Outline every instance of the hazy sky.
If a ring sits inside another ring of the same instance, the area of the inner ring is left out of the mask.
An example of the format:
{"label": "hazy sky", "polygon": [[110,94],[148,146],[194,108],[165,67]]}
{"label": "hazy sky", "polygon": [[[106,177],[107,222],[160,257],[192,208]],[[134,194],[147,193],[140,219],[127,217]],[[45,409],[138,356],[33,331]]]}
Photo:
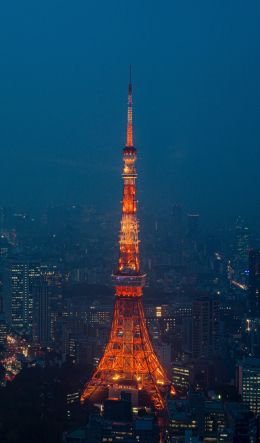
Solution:
{"label": "hazy sky", "polygon": [[94,204],[101,209],[118,209],[121,191],[121,150],[124,144],[129,63],[133,64],[135,145],[139,153],[138,171],[139,175],[138,189],[140,205],[145,209],[165,208],[176,202],[182,203],[187,210],[200,212],[203,216],[220,218],[241,213],[257,223],[260,218],[260,6],[259,0],[188,0],[131,0],[92,0],[45,0],[1,1],[0,16],[0,146],[1,152],[0,203],[35,207],[54,202],[80,202]]}

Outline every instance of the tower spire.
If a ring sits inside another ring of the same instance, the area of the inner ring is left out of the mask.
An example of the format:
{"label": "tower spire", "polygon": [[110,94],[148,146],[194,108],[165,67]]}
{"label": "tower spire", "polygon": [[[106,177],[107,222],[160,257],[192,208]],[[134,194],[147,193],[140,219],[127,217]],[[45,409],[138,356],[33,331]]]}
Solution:
{"label": "tower spire", "polygon": [[128,94],[128,105],[127,124],[127,132],[126,143],[126,147],[133,147],[133,134],[132,115],[132,73],[131,64],[130,66],[129,71],[129,75]]}

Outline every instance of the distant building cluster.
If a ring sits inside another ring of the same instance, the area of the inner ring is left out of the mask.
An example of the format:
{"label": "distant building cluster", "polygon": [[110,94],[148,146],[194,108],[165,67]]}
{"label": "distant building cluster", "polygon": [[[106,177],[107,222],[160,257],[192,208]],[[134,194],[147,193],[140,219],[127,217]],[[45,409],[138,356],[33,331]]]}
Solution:
{"label": "distant building cluster", "polygon": [[[231,228],[227,228],[205,235],[197,213],[185,214],[181,206],[175,204],[171,214],[158,217],[142,217],[144,237],[141,244],[142,259],[148,279],[144,292],[144,306],[147,326],[156,353],[166,370],[177,392],[176,396],[169,401],[169,434],[165,442],[193,442],[200,441],[217,442],[255,442],[259,435],[260,389],[260,248],[240,216]],[[60,366],[69,363],[76,367],[86,368],[89,374],[98,364],[108,339],[113,312],[113,292],[110,277],[116,258],[117,217],[112,214],[97,214],[94,209],[75,206],[49,208],[47,212],[36,217],[4,208],[0,209],[0,358],[6,369],[5,378],[0,380],[3,387],[24,368],[35,365],[46,366],[46,354],[55,353],[53,358]],[[151,411],[133,411],[130,399],[110,400],[90,415],[89,423],[82,426],[71,426],[71,407],[77,402],[85,380],[79,379],[74,391],[69,392],[68,429],[64,435],[65,442],[157,442],[159,430]]]}

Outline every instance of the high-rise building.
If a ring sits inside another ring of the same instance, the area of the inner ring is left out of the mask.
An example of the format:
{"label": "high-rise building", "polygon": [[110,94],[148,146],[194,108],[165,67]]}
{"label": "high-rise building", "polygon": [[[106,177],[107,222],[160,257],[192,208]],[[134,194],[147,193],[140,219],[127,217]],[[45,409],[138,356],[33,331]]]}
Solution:
{"label": "high-rise building", "polygon": [[57,327],[57,322],[61,314],[63,306],[62,285],[62,274],[56,266],[42,266],[41,271],[47,284],[48,288],[48,297],[50,324],[50,339],[53,344],[57,339]]}
{"label": "high-rise building", "polygon": [[5,316],[3,310],[3,298],[1,290],[2,288],[0,285],[0,345],[5,345],[7,336],[7,328]]}
{"label": "high-rise building", "polygon": [[238,217],[236,221],[235,228],[235,239],[234,262],[234,266],[235,276],[237,280],[243,283],[247,283],[248,263],[249,241],[249,230],[244,221],[241,217]]}
{"label": "high-rise building", "polygon": [[0,311],[0,345],[4,345],[6,344],[7,336],[7,327],[4,315]]}
{"label": "high-rise building", "polygon": [[36,281],[40,277],[41,273],[39,264],[27,262],[12,262],[9,268],[10,286],[9,286],[11,301],[11,323],[13,328],[18,332],[26,332],[32,335],[33,306],[33,298],[32,289]]}
{"label": "high-rise building", "polygon": [[11,305],[12,299],[11,301],[10,280],[10,275],[8,265],[7,265],[5,260],[3,260],[0,265],[0,290],[1,306],[1,310],[2,314],[4,317],[7,325],[11,326]]}
{"label": "high-rise building", "polygon": [[[62,279],[61,275],[55,266],[50,266],[42,265],[36,262],[28,261],[15,261],[6,266],[6,276],[4,280],[4,287],[5,299],[11,303],[10,309],[11,313],[9,322],[16,332],[24,332],[31,335],[35,338],[42,334],[37,327],[42,327],[47,320],[47,316],[43,322],[43,319],[47,308],[42,307],[48,303],[48,334],[53,342],[55,338],[55,324],[58,314],[62,309],[62,292],[61,294]],[[36,317],[38,326],[36,327]]]}
{"label": "high-rise building", "polygon": [[260,250],[252,249],[249,252],[249,274],[248,278],[249,300],[249,307],[251,314],[255,317],[260,317]]}
{"label": "high-rise building", "polygon": [[252,412],[254,412],[257,416],[260,412],[260,358],[247,357],[244,361],[240,362],[237,372],[237,384],[238,390],[242,398],[243,402],[247,404]]}
{"label": "high-rise building", "polygon": [[248,349],[249,353],[250,356],[254,357],[255,355],[257,358],[260,354],[260,318],[259,314],[256,313],[258,312],[251,311],[249,318],[245,319],[245,326],[244,335],[245,343]]}
{"label": "high-rise building", "polygon": [[201,294],[195,298],[192,304],[192,355],[194,358],[203,357],[211,357],[219,351],[219,301],[217,297],[206,294]]}
{"label": "high-rise building", "polygon": [[173,362],[172,367],[172,380],[177,392],[183,393],[187,393],[189,388],[191,377],[191,372],[192,368],[190,364],[182,362],[183,361],[176,361],[178,362]]}
{"label": "high-rise building", "polygon": [[142,289],[145,284],[145,275],[141,272],[140,265],[137,212],[136,189],[135,183],[137,176],[135,167],[136,157],[136,150],[133,144],[132,117],[132,85],[130,80],[128,91],[128,116],[126,145],[123,151],[123,192],[121,225],[119,243],[119,254],[118,265],[113,277],[116,295],[113,319],[109,340],[104,353],[92,377],[85,387],[81,400],[94,399],[102,394],[106,396],[110,395],[120,397],[121,390],[132,394],[133,405],[138,398],[138,404],[142,401],[149,401],[157,411],[165,411],[165,404],[164,393],[170,390],[171,384],[165,371],[154,351],[148,333],[144,315],[142,299]]}
{"label": "high-rise building", "polygon": [[50,315],[49,292],[49,288],[46,279],[42,276],[36,283],[32,288],[33,300],[33,340],[43,346],[48,346],[50,343],[51,334],[50,321]]}
{"label": "high-rise building", "polygon": [[206,400],[204,407],[205,414],[204,425],[204,441],[211,442],[218,442],[229,441],[227,432],[226,431],[226,420],[223,402],[215,400]]}

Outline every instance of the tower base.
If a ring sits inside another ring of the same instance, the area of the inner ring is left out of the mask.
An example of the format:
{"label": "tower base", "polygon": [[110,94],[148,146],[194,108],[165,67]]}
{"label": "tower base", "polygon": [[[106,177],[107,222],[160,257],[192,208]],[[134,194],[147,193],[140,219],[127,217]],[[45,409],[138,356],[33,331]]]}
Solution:
{"label": "tower base", "polygon": [[[143,311],[142,297],[139,296],[133,297],[116,296],[114,313],[109,340],[98,366],[91,379],[86,385],[83,393],[81,397],[82,402],[88,399],[95,401],[100,400],[100,396],[108,395],[124,391],[133,393],[138,392],[138,403],[142,392],[149,398],[151,403],[156,410],[163,411],[166,409],[165,398],[165,394],[170,390],[171,384],[165,371],[158,359],[154,351],[148,334]],[[137,397],[135,393],[133,398],[136,403]]]}

